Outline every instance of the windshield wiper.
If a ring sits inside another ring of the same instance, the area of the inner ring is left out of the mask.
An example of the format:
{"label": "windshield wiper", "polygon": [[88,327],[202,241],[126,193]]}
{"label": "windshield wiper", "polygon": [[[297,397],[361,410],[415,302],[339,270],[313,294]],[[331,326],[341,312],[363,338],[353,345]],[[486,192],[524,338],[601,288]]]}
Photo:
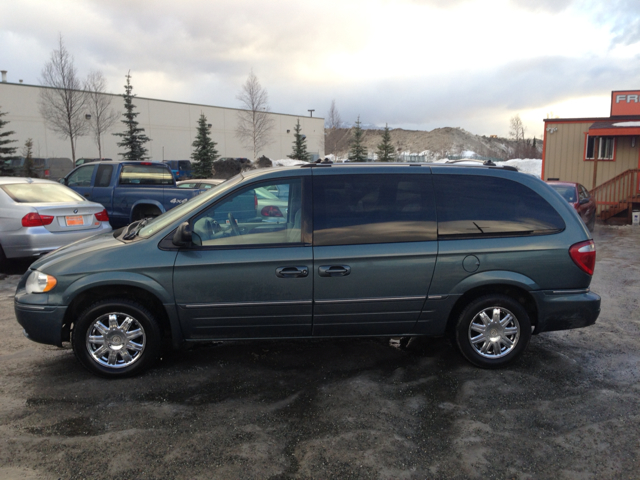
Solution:
{"label": "windshield wiper", "polygon": [[125,240],[129,240],[133,239],[144,226],[146,226],[149,221],[153,217],[147,217],[143,219],[132,223],[128,226],[126,231],[122,238]]}

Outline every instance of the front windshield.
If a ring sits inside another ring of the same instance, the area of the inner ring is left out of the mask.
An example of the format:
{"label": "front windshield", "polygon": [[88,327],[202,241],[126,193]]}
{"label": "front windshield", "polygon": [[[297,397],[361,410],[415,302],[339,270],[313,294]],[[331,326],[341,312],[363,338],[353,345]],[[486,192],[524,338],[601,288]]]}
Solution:
{"label": "front windshield", "polygon": [[211,189],[168,211],[150,220],[138,233],[139,237],[147,238],[168,226],[184,216],[187,216],[190,212],[195,211],[217,194],[234,186],[241,181],[243,177],[239,174],[227,181]]}

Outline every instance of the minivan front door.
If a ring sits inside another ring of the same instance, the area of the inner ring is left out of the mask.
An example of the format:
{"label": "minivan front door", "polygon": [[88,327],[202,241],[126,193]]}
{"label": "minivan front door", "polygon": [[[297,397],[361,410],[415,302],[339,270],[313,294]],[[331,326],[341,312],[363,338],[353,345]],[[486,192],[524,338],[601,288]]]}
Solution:
{"label": "minivan front door", "polygon": [[397,335],[413,333],[427,295],[436,262],[437,250],[435,205],[431,184],[430,170],[421,168],[412,175],[400,174],[361,174],[332,174],[330,169],[314,170],[313,184],[314,212],[314,321],[313,334],[320,336],[347,335]]}
{"label": "minivan front door", "polygon": [[[194,247],[182,250],[178,253],[174,269],[174,291],[183,331],[187,339],[198,339],[298,337],[311,335],[313,282],[312,267],[312,247],[302,242],[302,179],[278,180],[289,187],[286,210],[279,204],[284,221],[276,223],[260,215],[254,189],[271,185],[262,183],[236,191],[192,219]],[[272,205],[262,205],[261,209],[274,215],[275,210]]]}

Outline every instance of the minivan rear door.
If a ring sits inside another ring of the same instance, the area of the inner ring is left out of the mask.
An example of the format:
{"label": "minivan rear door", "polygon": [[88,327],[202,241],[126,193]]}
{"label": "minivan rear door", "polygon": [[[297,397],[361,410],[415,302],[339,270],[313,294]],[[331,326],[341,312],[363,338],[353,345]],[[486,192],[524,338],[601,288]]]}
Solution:
{"label": "minivan rear door", "polygon": [[313,334],[318,336],[339,335],[398,335],[413,332],[429,289],[437,254],[436,213],[430,172],[428,168],[404,166],[397,168],[371,167],[364,175],[362,167],[343,167],[339,169],[323,168],[313,169],[314,319]]}

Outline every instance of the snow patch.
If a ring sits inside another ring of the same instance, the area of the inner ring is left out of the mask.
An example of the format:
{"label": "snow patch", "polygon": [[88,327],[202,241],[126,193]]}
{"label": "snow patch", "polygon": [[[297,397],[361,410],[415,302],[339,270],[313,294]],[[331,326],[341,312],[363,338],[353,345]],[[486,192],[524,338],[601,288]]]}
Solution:
{"label": "snow patch", "polygon": [[617,127],[640,127],[640,121],[629,121],[627,122],[620,122],[612,124],[612,126]]}

